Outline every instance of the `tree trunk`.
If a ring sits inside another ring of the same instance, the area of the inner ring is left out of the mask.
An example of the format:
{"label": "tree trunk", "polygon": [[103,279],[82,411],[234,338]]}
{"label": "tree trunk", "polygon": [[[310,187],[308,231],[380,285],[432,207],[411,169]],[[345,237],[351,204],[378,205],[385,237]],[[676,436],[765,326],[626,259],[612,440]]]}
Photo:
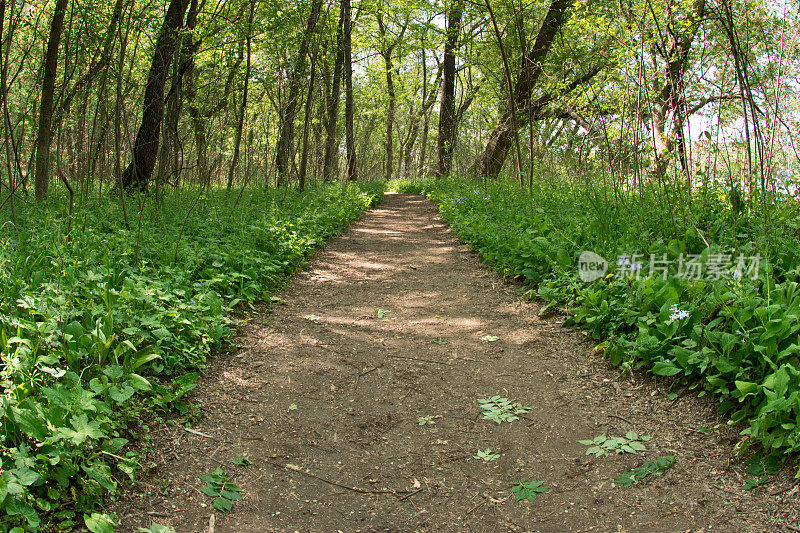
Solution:
{"label": "tree trunk", "polygon": [[350,0],[342,0],[344,6],[344,68],[346,100],[345,104],[346,142],[347,168],[347,177],[348,181],[357,180],[357,168],[353,119],[354,112],[354,108],[352,74],[352,40],[351,35],[352,29]]}
{"label": "tree trunk", "polygon": [[57,0],[50,28],[47,49],[45,54],[36,149],[35,168],[35,196],[37,200],[43,200],[47,195],[49,180],[50,146],[52,138],[52,127],[55,81],[57,70],[58,51],[62,32],[67,4],[67,0]]}
{"label": "tree trunk", "polygon": [[438,137],[437,142],[437,176],[444,176],[449,174],[451,170],[455,136],[455,86],[456,76],[455,53],[457,49],[463,6],[462,0],[454,0],[448,16],[447,27],[447,36],[444,50],[442,96],[440,108]]}
{"label": "tree trunk", "polygon": [[280,127],[280,133],[276,150],[275,160],[278,183],[283,184],[287,182],[294,137],[294,125],[301,81],[305,78],[306,66],[306,59],[308,54],[309,42],[316,26],[321,10],[322,0],[313,0],[310,13],[290,77],[288,93],[281,110]]}
{"label": "tree trunk", "polygon": [[229,170],[227,182],[227,190],[229,193],[232,187],[236,168],[238,164],[243,128],[247,105],[248,96],[249,80],[251,73],[251,55],[252,29],[254,14],[256,0],[251,0],[246,39],[246,66],[242,100],[239,114],[232,161]]}
{"label": "tree trunk", "polygon": [[337,43],[333,77],[331,84],[329,103],[327,110],[326,135],[323,175],[323,181],[332,181],[338,166],[339,154],[336,131],[338,119],[338,111],[341,93],[341,80],[344,62],[344,22],[345,4],[342,0],[340,8],[340,14],[337,32]]}
{"label": "tree trunk", "polygon": [[[521,108],[530,97],[533,90],[543,69],[543,62],[548,54],[556,35],[561,27],[569,17],[569,10],[572,4],[572,0],[553,0],[549,8],[532,48],[526,57],[524,66],[517,80],[510,99],[516,106]],[[490,136],[484,151],[477,163],[477,174],[481,176],[495,178],[499,175],[512,142],[514,129],[526,118],[521,115],[513,116],[510,110],[505,110],[497,126]],[[518,121],[512,125],[512,120]]]}
{"label": "tree trunk", "polygon": [[134,144],[132,161],[123,173],[121,186],[127,189],[137,188],[141,190],[146,190],[153,172],[158,153],[161,125],[164,114],[164,88],[178,41],[178,32],[183,25],[184,16],[189,4],[189,0],[170,0],[168,10],[156,41],[144,95],[141,123]]}

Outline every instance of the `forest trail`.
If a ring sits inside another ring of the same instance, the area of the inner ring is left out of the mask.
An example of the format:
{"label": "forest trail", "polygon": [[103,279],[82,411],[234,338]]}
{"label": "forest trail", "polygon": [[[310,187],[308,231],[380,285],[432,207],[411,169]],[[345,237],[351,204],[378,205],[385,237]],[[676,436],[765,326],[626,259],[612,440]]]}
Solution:
{"label": "forest trail", "polygon": [[[216,356],[191,397],[200,414],[191,433],[179,426],[156,425],[147,459],[154,467],[142,473],[144,495],[120,501],[115,508],[126,531],[154,520],[182,531],[208,531],[212,513],[215,532],[314,531],[778,531],[797,517],[790,475],[752,492],[742,491],[742,463],[729,464],[737,430],[723,426],[703,433],[723,422],[710,403],[685,394],[669,399],[667,389],[639,374],[623,377],[598,355],[580,332],[562,327],[560,318],[539,319],[537,305],[524,300],[456,239],[430,202],[418,196],[387,194],[383,202],[317,254],[308,270],[298,275],[282,295],[286,303],[242,325],[235,352]],[[591,439],[603,433],[621,436],[632,430],[651,437],[645,455],[588,456],[580,439]],[[227,514],[216,511],[197,477],[222,467],[244,495]],[[666,454],[678,455],[673,469],[629,489],[611,483],[622,471]],[[498,395],[514,399],[531,408],[520,420],[499,424],[483,418],[477,400]],[[532,502],[515,500],[509,489],[518,481],[540,481],[551,489]],[[489,463],[472,456],[488,447],[502,455]],[[232,459],[246,456],[252,464],[235,466]]]}

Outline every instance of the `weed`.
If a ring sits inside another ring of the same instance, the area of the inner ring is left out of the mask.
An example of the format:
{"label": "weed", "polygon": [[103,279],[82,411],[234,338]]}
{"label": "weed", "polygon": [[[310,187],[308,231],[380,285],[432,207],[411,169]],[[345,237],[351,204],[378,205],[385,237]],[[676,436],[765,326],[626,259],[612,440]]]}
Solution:
{"label": "weed", "polygon": [[510,491],[515,497],[516,501],[527,500],[531,502],[535,501],[538,495],[548,491],[551,487],[544,486],[543,482],[535,481],[525,481],[523,482],[518,482],[513,484]]}
{"label": "weed", "polygon": [[649,436],[640,436],[635,431],[630,431],[623,437],[610,437],[604,433],[590,440],[580,440],[579,443],[590,447],[585,451],[586,455],[594,455],[597,457],[610,455],[613,453],[617,454],[626,453],[634,454],[646,451],[646,446],[642,443],[650,441],[653,438]]}
{"label": "weed", "polygon": [[530,408],[524,406],[515,400],[506,398],[497,395],[487,399],[477,399],[478,403],[483,411],[483,418],[494,421],[499,424],[503,422],[512,422],[519,419],[519,415],[529,412]]}
{"label": "weed", "polygon": [[614,483],[624,487],[628,487],[641,482],[650,475],[661,475],[672,467],[676,460],[675,455],[658,456],[655,461],[645,461],[642,466],[627,470],[614,479]]}
{"label": "weed", "polygon": [[213,507],[218,510],[223,512],[227,512],[231,510],[233,501],[242,500],[241,489],[236,485],[229,481],[226,472],[218,467],[210,474],[200,476],[200,480],[207,484],[200,489],[206,495],[214,498]]}

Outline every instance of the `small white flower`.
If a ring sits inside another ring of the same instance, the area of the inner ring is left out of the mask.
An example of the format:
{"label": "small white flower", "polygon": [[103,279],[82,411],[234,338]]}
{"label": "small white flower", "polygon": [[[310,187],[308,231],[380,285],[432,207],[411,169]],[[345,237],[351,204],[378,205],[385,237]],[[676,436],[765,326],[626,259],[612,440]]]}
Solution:
{"label": "small white flower", "polygon": [[670,321],[680,320],[686,318],[690,316],[690,311],[680,309],[677,304],[673,304],[670,309],[671,313],[670,317]]}

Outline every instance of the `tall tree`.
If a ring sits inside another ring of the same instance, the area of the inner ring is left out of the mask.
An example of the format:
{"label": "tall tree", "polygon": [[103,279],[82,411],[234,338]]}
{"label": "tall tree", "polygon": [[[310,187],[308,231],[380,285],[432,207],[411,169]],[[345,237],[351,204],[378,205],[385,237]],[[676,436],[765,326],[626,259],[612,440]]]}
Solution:
{"label": "tall tree", "polygon": [[230,191],[232,187],[236,168],[238,164],[243,127],[247,108],[249,84],[252,66],[252,52],[251,54],[252,41],[253,23],[256,0],[251,0],[246,31],[246,64],[242,100],[240,109],[238,115],[238,120],[236,134],[234,144],[234,152],[228,175],[227,184],[227,190]]}
{"label": "tall tree", "polygon": [[379,29],[381,44],[379,52],[384,61],[388,103],[386,121],[386,141],[385,145],[386,153],[384,178],[388,180],[392,178],[394,164],[393,131],[395,119],[396,107],[395,69],[393,61],[393,56],[395,49],[402,41],[408,25],[408,19],[401,25],[399,33],[394,38],[390,38],[388,30],[381,11],[379,10],[376,15]]}
{"label": "tall tree", "polygon": [[345,134],[346,142],[347,170],[347,180],[356,180],[358,176],[355,145],[354,122],[354,110],[352,52],[352,30],[351,7],[350,0],[342,0],[344,6],[344,65],[345,87],[345,122],[346,130]]}
{"label": "tall tree", "polygon": [[309,44],[317,24],[321,12],[322,0],[313,0],[305,31],[302,36],[300,45],[290,77],[288,92],[280,113],[280,133],[276,149],[275,162],[278,179],[278,183],[285,183],[288,179],[288,171],[293,150],[294,132],[294,125],[301,82],[306,78],[307,60]]}
{"label": "tall tree", "polygon": [[132,161],[122,174],[121,186],[127,189],[137,188],[143,191],[147,188],[154,169],[158,153],[161,125],[164,114],[164,86],[170,74],[170,67],[178,42],[178,33],[183,25],[184,15],[189,5],[190,0],[171,0],[156,41],[144,95],[142,117],[134,145]]}
{"label": "tall tree", "polygon": [[40,105],[35,164],[35,198],[41,200],[45,198],[47,194],[49,182],[50,149],[52,138],[52,128],[55,82],[58,66],[58,51],[64,24],[64,18],[68,0],[57,0],[51,22],[47,48],[45,53]]}
{"label": "tall tree", "polygon": [[[538,33],[534,44],[524,59],[524,64],[508,101],[521,110],[530,98],[533,90],[543,70],[543,64],[550,50],[557,33],[568,18],[573,0],[553,0],[546,14]],[[523,123],[524,115],[515,113],[509,107],[502,115],[498,124],[492,132],[484,150],[477,163],[477,174],[486,177],[497,177],[501,171],[511,144],[516,126]]]}
{"label": "tall tree", "polygon": [[325,151],[324,155],[323,178],[327,182],[333,180],[339,157],[337,137],[336,133],[338,118],[338,112],[341,93],[341,80],[344,63],[344,36],[345,4],[343,0],[340,4],[340,11],[336,41],[336,51],[333,75],[327,110]]}
{"label": "tall tree", "polygon": [[437,143],[437,163],[436,176],[446,176],[451,172],[455,135],[455,93],[456,71],[456,59],[463,6],[463,0],[454,0],[451,4],[447,19],[447,35],[444,48],[442,94],[439,117],[439,125]]}

